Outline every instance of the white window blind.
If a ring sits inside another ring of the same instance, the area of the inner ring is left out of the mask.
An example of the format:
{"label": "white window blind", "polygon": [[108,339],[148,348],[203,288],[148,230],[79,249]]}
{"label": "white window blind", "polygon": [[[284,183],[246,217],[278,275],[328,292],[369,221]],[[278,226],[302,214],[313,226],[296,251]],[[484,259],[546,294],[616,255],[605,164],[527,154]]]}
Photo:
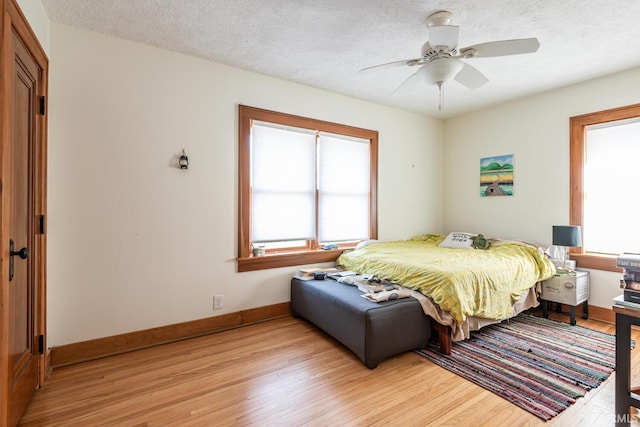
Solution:
{"label": "white window blind", "polygon": [[269,124],[253,121],[251,138],[252,224],[253,242],[264,242],[313,239],[315,235],[315,133],[299,129],[280,127],[275,127]]}
{"label": "white window blind", "polygon": [[318,241],[323,242],[355,241],[369,238],[369,233],[370,155],[369,140],[320,133],[318,149],[319,161],[318,187],[319,193],[319,216]]}
{"label": "white window blind", "polygon": [[640,228],[637,227],[640,208],[640,199],[635,195],[640,185],[640,175],[638,175],[638,160],[640,156],[640,122],[636,119],[591,126],[587,127],[586,138],[586,157],[584,165],[584,189],[583,230],[584,236],[583,249],[588,252],[611,254],[640,251]]}
{"label": "white window blind", "polygon": [[313,240],[324,243],[364,240],[369,238],[370,194],[370,140],[350,137],[267,123],[253,121],[251,133],[252,241],[258,243],[287,242]]}

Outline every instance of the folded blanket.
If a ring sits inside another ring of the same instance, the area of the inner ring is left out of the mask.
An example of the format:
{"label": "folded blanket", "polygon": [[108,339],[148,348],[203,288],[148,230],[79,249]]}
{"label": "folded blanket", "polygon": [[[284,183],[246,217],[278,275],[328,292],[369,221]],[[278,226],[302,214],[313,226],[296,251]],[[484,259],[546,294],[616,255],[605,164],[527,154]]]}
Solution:
{"label": "folded blanket", "polygon": [[394,290],[378,292],[374,293],[367,293],[360,295],[364,298],[369,300],[373,302],[380,302],[397,299],[404,298],[411,296],[411,291],[407,289],[394,289]]}

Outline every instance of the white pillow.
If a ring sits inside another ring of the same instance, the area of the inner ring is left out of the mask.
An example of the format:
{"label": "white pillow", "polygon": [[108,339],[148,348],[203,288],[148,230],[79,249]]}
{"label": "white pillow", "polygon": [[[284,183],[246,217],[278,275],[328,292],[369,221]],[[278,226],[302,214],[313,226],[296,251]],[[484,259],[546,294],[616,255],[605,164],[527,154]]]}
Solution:
{"label": "white pillow", "polygon": [[355,250],[362,248],[370,244],[379,242],[378,241],[378,240],[373,239],[371,240],[367,240],[359,242],[354,249]]}
{"label": "white pillow", "polygon": [[439,245],[439,247],[446,248],[460,248],[473,249],[472,244],[473,243],[471,238],[476,236],[476,234],[463,232],[450,232],[446,237]]}

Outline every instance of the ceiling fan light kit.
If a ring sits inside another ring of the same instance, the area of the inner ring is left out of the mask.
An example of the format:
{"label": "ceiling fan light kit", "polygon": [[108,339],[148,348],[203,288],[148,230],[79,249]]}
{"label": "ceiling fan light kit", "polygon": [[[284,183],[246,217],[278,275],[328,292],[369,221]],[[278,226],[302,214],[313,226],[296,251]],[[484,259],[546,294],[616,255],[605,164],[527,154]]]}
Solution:
{"label": "ceiling fan light kit", "polygon": [[439,110],[442,110],[444,102],[443,85],[444,83],[452,80],[464,66],[463,62],[456,58],[448,57],[450,58],[437,58],[420,67],[416,72],[417,78],[427,84],[435,84],[438,86],[439,94]]}
{"label": "ceiling fan light kit", "polygon": [[414,74],[405,80],[401,86],[410,81],[417,80],[429,85],[437,85],[439,90],[439,110],[443,109],[443,84],[454,79],[459,83],[470,89],[476,89],[487,83],[488,79],[477,69],[460,59],[470,59],[478,57],[494,57],[537,52],[540,45],[536,38],[495,41],[478,44],[458,49],[458,43],[459,27],[451,24],[454,15],[448,11],[441,10],[429,15],[426,20],[426,25],[429,32],[429,40],[422,45],[420,58],[416,58],[392,62],[362,69],[360,72],[365,72],[401,66],[420,66]]}
{"label": "ceiling fan light kit", "polygon": [[451,81],[462,68],[464,64],[459,59],[451,57],[453,58],[437,58],[420,67],[416,72],[417,78],[427,84],[433,84]]}

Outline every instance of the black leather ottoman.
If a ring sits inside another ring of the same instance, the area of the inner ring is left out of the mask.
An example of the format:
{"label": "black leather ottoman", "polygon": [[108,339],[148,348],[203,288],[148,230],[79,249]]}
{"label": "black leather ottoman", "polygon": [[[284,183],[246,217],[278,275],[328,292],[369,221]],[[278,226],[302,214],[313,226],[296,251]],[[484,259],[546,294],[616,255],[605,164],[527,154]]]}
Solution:
{"label": "black leather ottoman", "polygon": [[381,362],[390,357],[411,350],[425,347],[431,336],[431,319],[425,314],[419,302],[412,297],[378,303],[372,302],[360,296],[361,292],[354,286],[345,285],[332,280],[309,280],[305,281],[295,278],[291,279],[291,309],[294,316],[306,319],[332,336],[356,354],[368,368],[373,369]]}

